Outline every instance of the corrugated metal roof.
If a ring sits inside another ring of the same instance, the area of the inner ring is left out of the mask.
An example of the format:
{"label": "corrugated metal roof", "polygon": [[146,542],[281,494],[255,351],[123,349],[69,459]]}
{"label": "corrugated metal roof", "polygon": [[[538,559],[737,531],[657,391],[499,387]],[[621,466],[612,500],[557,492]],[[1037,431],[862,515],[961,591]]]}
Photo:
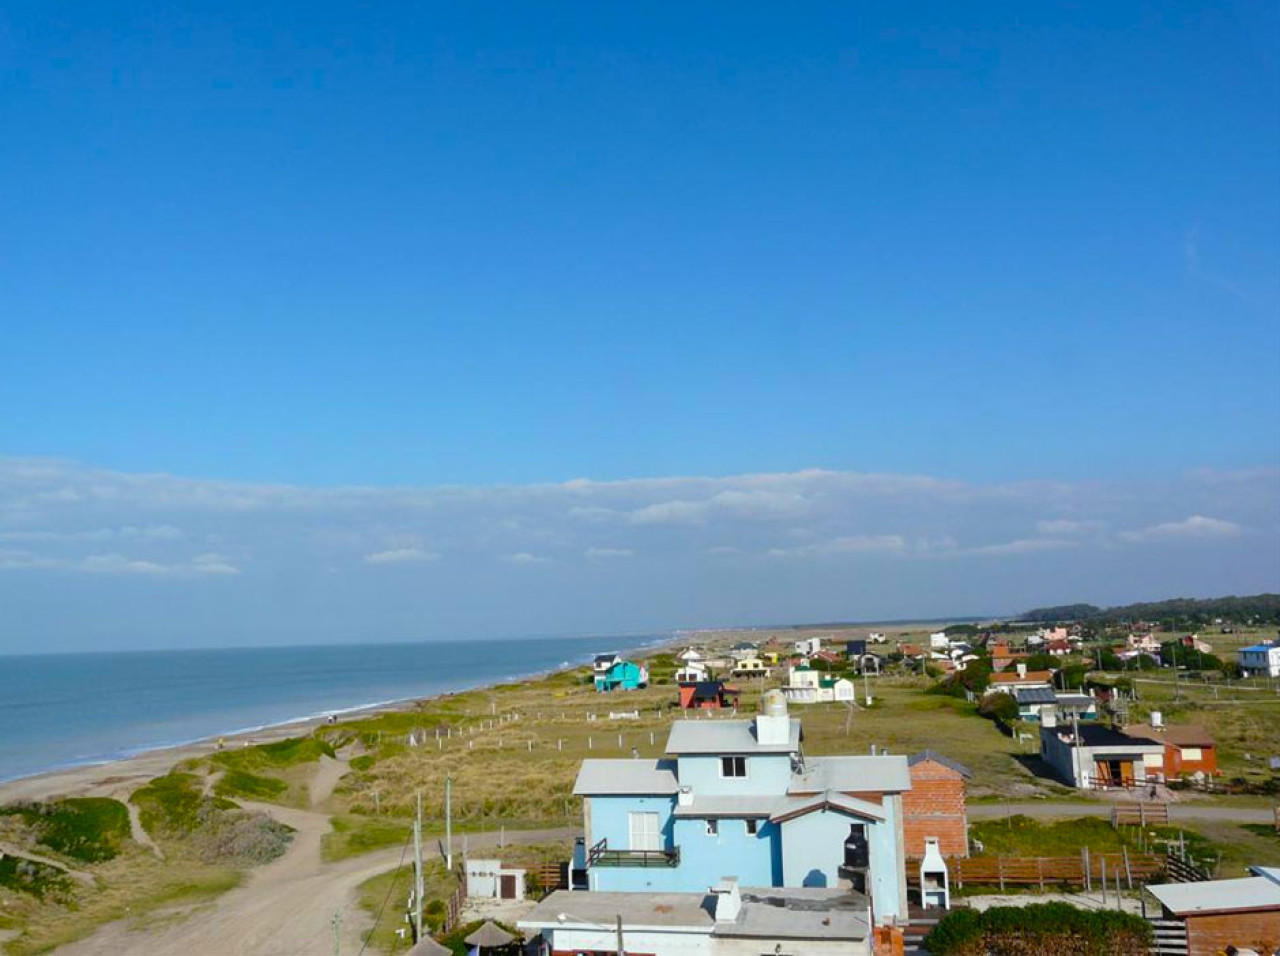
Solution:
{"label": "corrugated metal roof", "polygon": [[763,745],[756,740],[754,721],[745,720],[683,720],[673,723],[665,751],[671,754],[740,754],[763,753],[791,753],[799,750],[801,735],[800,720],[790,719],[790,740],[787,744]]}
{"label": "corrugated metal roof", "polygon": [[831,756],[806,758],[805,772],[793,775],[789,789],[791,793],[819,793],[827,791],[862,792],[900,792],[910,790],[912,786],[907,758],[899,755],[883,756]]}
{"label": "corrugated metal roof", "polygon": [[602,795],[674,795],[678,789],[674,760],[608,759],[588,759],[583,761],[573,791],[575,795],[587,796]]}
{"label": "corrugated metal roof", "polygon": [[674,815],[678,818],[706,818],[717,817],[738,818],[771,816],[786,803],[786,798],[766,795],[722,796],[695,796],[690,805],[676,805]]}
{"label": "corrugated metal roof", "polygon": [[1018,704],[1048,704],[1055,703],[1057,698],[1054,690],[1050,687],[1023,687],[1015,689],[1015,698]]}
{"label": "corrugated metal roof", "polygon": [[1246,878],[1148,886],[1149,890],[1168,910],[1176,915],[1263,909],[1280,909],[1280,884],[1264,876]]}
{"label": "corrugated metal roof", "polygon": [[883,821],[886,817],[883,807],[862,799],[833,791],[807,797],[791,797],[771,816],[772,820],[783,821],[812,812],[830,808],[841,810],[857,815]]}

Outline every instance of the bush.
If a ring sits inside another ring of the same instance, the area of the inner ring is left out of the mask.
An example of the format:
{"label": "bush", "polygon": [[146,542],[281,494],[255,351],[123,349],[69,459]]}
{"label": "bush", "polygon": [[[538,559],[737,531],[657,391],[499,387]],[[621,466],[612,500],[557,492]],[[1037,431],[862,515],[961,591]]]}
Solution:
{"label": "bush", "polygon": [[272,800],[287,792],[288,785],[278,778],[262,776],[239,770],[228,770],[215,786],[214,792],[220,796],[229,797],[244,797],[252,799]]}
{"label": "bush", "polygon": [[68,898],[71,892],[71,880],[62,871],[47,865],[9,855],[0,855],[0,888],[22,893],[44,899],[50,897],[61,900]]}
{"label": "bush", "polygon": [[0,813],[19,816],[35,830],[37,842],[60,854],[85,863],[105,862],[117,856],[131,832],[127,808],[117,800],[106,798],[67,798],[45,803],[24,803],[0,809]]}
{"label": "bush", "polygon": [[1007,724],[1011,724],[1019,719],[1019,709],[1015,698],[1007,692],[998,692],[983,697],[978,706],[979,714],[989,719],[1001,721]]}
{"label": "bush", "polygon": [[1064,903],[1047,903],[1016,907],[994,907],[985,911],[955,910],[948,913],[925,939],[924,946],[936,956],[1030,956],[1051,952],[1057,956],[1148,956],[1151,936],[1149,924],[1138,916],[1112,911],[1082,910]]}
{"label": "bush", "polygon": [[292,838],[294,830],[261,813],[227,812],[214,807],[213,801],[205,801],[198,813],[200,825],[196,838],[196,846],[202,861],[209,863],[229,863],[256,865],[272,861],[284,853]]}

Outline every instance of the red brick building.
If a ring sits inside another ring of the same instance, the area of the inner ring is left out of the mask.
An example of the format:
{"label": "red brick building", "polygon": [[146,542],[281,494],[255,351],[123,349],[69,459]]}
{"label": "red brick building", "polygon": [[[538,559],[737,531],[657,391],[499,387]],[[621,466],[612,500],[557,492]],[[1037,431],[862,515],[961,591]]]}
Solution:
{"label": "red brick building", "polygon": [[968,843],[966,797],[966,782],[971,776],[970,771],[962,765],[929,749],[908,758],[912,789],[902,794],[904,845],[907,860],[917,860],[923,858],[926,838],[938,838],[940,852],[946,857],[965,857],[969,856]]}
{"label": "red brick building", "polygon": [[1270,954],[1280,948],[1280,868],[1251,866],[1252,877],[1194,883],[1157,885],[1147,888],[1161,903],[1165,918],[1184,922],[1188,940],[1188,956],[1212,956],[1240,949]]}

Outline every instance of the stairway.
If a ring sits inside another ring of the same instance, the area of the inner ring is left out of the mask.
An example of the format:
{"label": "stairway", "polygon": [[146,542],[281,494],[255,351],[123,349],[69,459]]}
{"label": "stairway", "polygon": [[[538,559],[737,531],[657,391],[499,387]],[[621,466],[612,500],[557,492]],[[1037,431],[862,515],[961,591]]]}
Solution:
{"label": "stairway", "polygon": [[904,956],[928,956],[928,951],[922,947],[923,940],[947,911],[935,908],[926,909],[911,902],[908,908],[908,924],[904,929]]}

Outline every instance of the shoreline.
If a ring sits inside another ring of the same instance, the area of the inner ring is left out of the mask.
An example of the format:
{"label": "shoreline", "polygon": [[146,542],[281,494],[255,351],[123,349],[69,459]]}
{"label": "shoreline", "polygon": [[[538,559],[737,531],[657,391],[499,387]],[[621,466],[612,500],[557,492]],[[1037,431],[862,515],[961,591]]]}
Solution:
{"label": "shoreline", "polygon": [[[345,707],[259,726],[209,735],[188,741],[142,747],[131,753],[55,767],[0,781],[0,805],[23,801],[40,801],[60,797],[89,796],[117,796],[155,777],[164,775],[180,762],[217,752],[217,742],[221,739],[229,750],[233,745],[249,746],[275,742],[308,734],[328,723],[330,714],[341,719],[354,719],[409,710],[421,703],[456,694],[480,691],[515,681],[536,680],[589,664],[589,660],[577,663],[570,662],[537,671],[507,676],[478,684],[454,688],[423,695]],[[616,652],[625,656],[647,657],[675,647],[681,642],[681,635],[669,634],[648,644],[624,648]]]}

